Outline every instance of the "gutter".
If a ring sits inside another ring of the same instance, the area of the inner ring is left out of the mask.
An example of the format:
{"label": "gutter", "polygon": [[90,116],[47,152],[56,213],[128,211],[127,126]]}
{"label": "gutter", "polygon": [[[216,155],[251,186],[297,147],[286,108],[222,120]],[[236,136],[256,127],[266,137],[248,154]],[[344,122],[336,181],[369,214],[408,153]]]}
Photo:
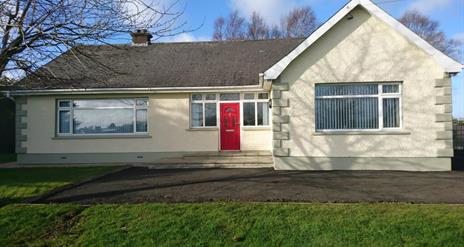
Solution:
{"label": "gutter", "polygon": [[147,88],[99,88],[91,89],[93,88],[71,89],[51,89],[29,90],[20,90],[2,91],[5,95],[14,96],[39,95],[52,95],[75,94],[100,94],[104,93],[121,94],[133,93],[142,94],[158,92],[165,93],[197,92],[237,91],[259,90],[263,90],[263,84],[261,80],[258,85],[242,86],[230,86],[208,87],[169,87]]}

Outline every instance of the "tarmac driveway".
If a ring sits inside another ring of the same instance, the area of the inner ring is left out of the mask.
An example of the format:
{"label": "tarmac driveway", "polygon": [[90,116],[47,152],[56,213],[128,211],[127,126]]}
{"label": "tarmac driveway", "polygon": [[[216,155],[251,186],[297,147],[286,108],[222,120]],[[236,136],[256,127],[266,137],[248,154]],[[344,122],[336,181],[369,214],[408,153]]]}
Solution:
{"label": "tarmac driveway", "polygon": [[59,203],[70,202],[84,204],[107,203],[179,202],[239,201],[256,202],[279,201],[304,202],[400,202],[423,203],[464,203],[464,172],[403,172],[381,171],[275,171],[271,169],[193,169],[171,170],[152,170],[145,168],[131,168],[106,176],[64,191],[39,201],[41,203]]}

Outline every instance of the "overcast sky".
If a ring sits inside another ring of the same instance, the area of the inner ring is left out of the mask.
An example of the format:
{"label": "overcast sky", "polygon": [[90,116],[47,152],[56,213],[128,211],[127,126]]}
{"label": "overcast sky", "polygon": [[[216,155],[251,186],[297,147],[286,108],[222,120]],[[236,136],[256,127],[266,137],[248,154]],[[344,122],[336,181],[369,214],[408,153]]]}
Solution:
{"label": "overcast sky", "polygon": [[[199,29],[191,33],[186,33],[169,39],[164,41],[191,41],[210,40],[212,32],[214,20],[219,16],[225,16],[232,11],[236,9],[244,16],[248,16],[254,11],[260,13],[268,24],[278,24],[282,15],[286,13],[295,6],[309,5],[313,8],[320,23],[324,22],[349,1],[347,0],[183,0],[185,4],[185,12],[184,19],[190,27],[196,27],[201,26]],[[375,2],[393,16],[397,18],[401,16],[406,10],[415,9],[423,13],[440,22],[442,28],[448,36],[461,40],[464,44],[464,0],[376,0]],[[453,104],[454,102],[453,114],[455,117],[464,118],[464,75],[461,74],[453,79]],[[148,1],[170,1],[168,0],[145,0]],[[461,54],[464,54],[464,45],[462,49]],[[464,55],[461,55],[461,60],[464,61]]]}

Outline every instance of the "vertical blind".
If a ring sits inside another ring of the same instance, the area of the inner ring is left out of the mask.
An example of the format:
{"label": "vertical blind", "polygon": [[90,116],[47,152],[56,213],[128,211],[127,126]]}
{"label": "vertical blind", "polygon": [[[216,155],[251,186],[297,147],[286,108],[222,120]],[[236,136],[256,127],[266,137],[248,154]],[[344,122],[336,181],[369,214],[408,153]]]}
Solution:
{"label": "vertical blind", "polygon": [[400,97],[399,84],[390,84],[384,85],[380,84],[347,84],[343,85],[333,84],[324,84],[322,85],[316,85],[315,91],[316,95],[315,110],[316,108],[316,130],[372,130],[384,128],[396,128],[400,127]]}

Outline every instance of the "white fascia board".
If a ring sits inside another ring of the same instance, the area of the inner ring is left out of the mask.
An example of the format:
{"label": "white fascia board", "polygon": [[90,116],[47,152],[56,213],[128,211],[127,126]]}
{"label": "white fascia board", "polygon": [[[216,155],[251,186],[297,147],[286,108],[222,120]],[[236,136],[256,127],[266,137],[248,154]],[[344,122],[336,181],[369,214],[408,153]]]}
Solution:
{"label": "white fascia board", "polygon": [[207,87],[175,87],[153,88],[100,88],[90,89],[86,88],[76,89],[49,89],[27,90],[19,90],[3,91],[3,93],[13,96],[40,95],[73,95],[96,94],[136,94],[159,93],[177,93],[200,92],[230,92],[255,91],[259,91],[263,90],[262,85],[251,85],[249,86],[229,86]]}
{"label": "white fascia board", "polygon": [[454,60],[437,49],[424,40],[401,23],[369,0],[352,0],[313,33],[304,41],[285,57],[269,69],[264,74],[264,79],[269,80],[274,80],[278,78],[282,72],[286,69],[288,65],[315,42],[335,25],[351,11],[358,6],[364,7],[370,14],[375,16],[386,23],[388,25],[398,31],[428,54],[433,57],[440,66],[448,73],[460,73],[464,67],[462,64]]}

